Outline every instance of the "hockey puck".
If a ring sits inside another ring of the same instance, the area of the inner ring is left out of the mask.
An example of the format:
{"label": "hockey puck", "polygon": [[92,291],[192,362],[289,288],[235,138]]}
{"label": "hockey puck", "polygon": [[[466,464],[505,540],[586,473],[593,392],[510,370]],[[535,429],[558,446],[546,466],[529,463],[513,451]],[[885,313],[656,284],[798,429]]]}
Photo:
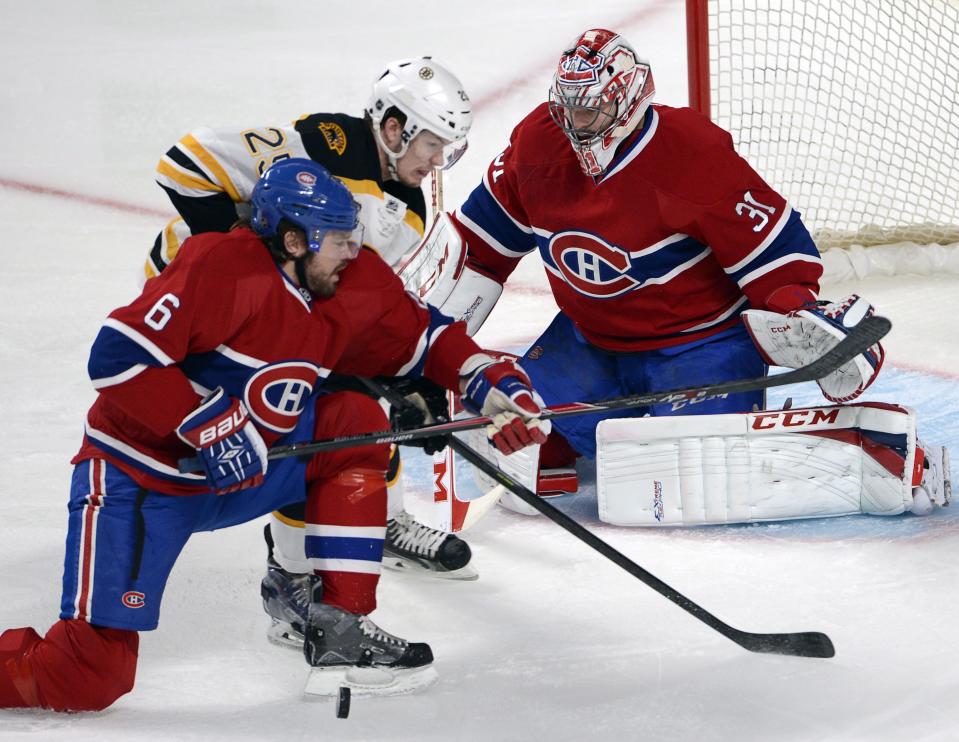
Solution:
{"label": "hockey puck", "polygon": [[341,686],[339,689],[336,711],[336,718],[347,718],[350,710],[351,694],[351,689],[346,686]]}

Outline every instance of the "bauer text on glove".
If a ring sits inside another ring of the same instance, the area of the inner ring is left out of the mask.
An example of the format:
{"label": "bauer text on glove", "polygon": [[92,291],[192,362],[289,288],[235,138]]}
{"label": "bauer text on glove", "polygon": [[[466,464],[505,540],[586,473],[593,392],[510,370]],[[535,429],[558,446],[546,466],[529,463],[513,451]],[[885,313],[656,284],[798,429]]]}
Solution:
{"label": "bauer text on glove", "polygon": [[242,401],[227,396],[222,388],[218,388],[181,422],[176,431],[181,440],[195,448],[212,491],[218,494],[223,494],[260,485],[267,470],[267,446],[250,419],[246,408]]}

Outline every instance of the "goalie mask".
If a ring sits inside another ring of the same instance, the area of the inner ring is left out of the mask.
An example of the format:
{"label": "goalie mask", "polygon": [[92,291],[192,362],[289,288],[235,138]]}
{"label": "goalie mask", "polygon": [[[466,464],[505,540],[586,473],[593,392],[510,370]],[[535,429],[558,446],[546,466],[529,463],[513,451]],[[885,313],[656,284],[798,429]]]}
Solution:
{"label": "goalie mask", "polygon": [[[471,103],[459,79],[443,66],[426,56],[391,62],[374,84],[371,96],[365,112],[371,119],[378,144],[388,157],[391,169],[395,170],[396,161],[404,156],[412,140],[422,131],[429,131],[447,142],[444,152],[443,170],[449,168],[460,158],[467,148],[467,138],[472,122]],[[380,128],[382,121],[391,108],[395,108],[407,117],[403,127],[401,149],[396,153],[384,144]]]}
{"label": "goalie mask", "polygon": [[549,110],[554,121],[568,137],[585,174],[596,177],[607,170],[620,143],[636,129],[652,101],[655,90],[650,64],[639,58],[630,44],[619,35],[605,29],[590,29],[580,36],[563,52],[555,73],[549,96]]}

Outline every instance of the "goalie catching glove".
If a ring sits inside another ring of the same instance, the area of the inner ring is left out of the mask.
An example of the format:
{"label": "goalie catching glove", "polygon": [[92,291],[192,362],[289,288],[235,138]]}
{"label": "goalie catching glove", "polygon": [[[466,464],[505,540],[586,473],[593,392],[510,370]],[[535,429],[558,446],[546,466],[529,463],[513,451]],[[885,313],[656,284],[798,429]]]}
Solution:
{"label": "goalie catching glove", "polygon": [[[788,368],[799,368],[812,362],[833,348],[863,319],[874,314],[873,306],[854,293],[839,302],[809,301],[797,309],[783,313],[761,310],[747,310],[742,313],[743,320],[755,344],[767,363]],[[849,402],[861,395],[877,376],[884,360],[884,349],[877,343],[835,371],[817,381],[825,398],[835,403]],[[768,303],[772,309],[778,308],[775,294]]]}
{"label": "goalie catching glove", "polygon": [[176,430],[178,437],[198,451],[198,458],[212,491],[217,494],[224,494],[260,485],[267,470],[267,446],[250,419],[246,408],[242,401],[227,396],[220,386],[202,401],[199,407],[185,417]]}
{"label": "goalie catching glove", "polygon": [[544,443],[551,428],[550,422],[538,419],[542,413],[543,401],[532,388],[528,377],[521,367],[510,357],[495,357],[484,353],[474,355],[467,359],[460,371],[463,406],[471,412],[491,417],[491,423],[487,429],[487,434],[501,453],[510,454],[530,445]]}

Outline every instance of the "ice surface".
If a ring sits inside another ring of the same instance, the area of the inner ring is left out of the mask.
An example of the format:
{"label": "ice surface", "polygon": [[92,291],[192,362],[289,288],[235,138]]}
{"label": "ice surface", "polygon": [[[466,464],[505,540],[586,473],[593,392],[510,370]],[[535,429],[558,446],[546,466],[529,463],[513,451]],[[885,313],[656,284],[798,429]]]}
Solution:
{"label": "ice surface", "polygon": [[[959,600],[959,505],[928,517],[850,518],[781,524],[652,532],[614,528],[596,522],[594,490],[587,482],[584,494],[558,503],[611,544],[727,622],[754,632],[825,630],[838,647],[831,661],[752,655],[712,631],[544,520],[495,510],[469,536],[481,578],[476,582],[425,581],[384,574],[375,620],[388,631],[433,645],[440,681],[419,696],[354,700],[349,720],[335,719],[333,704],[302,699],[306,668],[300,655],[267,644],[257,589],[264,561],[259,522],[194,537],[169,580],[160,630],[143,635],[136,690],[105,713],[65,716],[42,712],[0,712],[0,740],[347,739],[382,740],[950,740],[959,737],[959,653],[955,616]],[[88,349],[105,313],[132,297],[139,265],[170,207],[151,177],[155,161],[178,137],[199,125],[265,124],[320,110],[360,111],[372,78],[388,59],[429,52],[456,69],[479,105],[470,151],[448,178],[447,204],[461,202],[521,115],[543,97],[553,58],[569,38],[593,24],[619,28],[652,59],[661,102],[685,103],[682,3],[491,1],[469,5],[430,1],[413,4],[165,0],[4,3],[0,216],[4,234],[0,294],[0,627],[51,625],[58,609],[70,458],[78,446],[84,412],[95,395],[84,373]],[[886,278],[826,289],[831,297],[859,290],[894,321],[886,370],[867,398],[909,403],[920,410],[921,434],[959,453],[959,278]],[[540,265],[529,259],[480,336],[488,345],[519,349],[547,324],[553,311]],[[423,519],[432,517],[427,462],[409,455],[413,508]],[[798,403],[819,401],[813,387],[788,390]],[[60,193],[25,191],[27,183]]]}

